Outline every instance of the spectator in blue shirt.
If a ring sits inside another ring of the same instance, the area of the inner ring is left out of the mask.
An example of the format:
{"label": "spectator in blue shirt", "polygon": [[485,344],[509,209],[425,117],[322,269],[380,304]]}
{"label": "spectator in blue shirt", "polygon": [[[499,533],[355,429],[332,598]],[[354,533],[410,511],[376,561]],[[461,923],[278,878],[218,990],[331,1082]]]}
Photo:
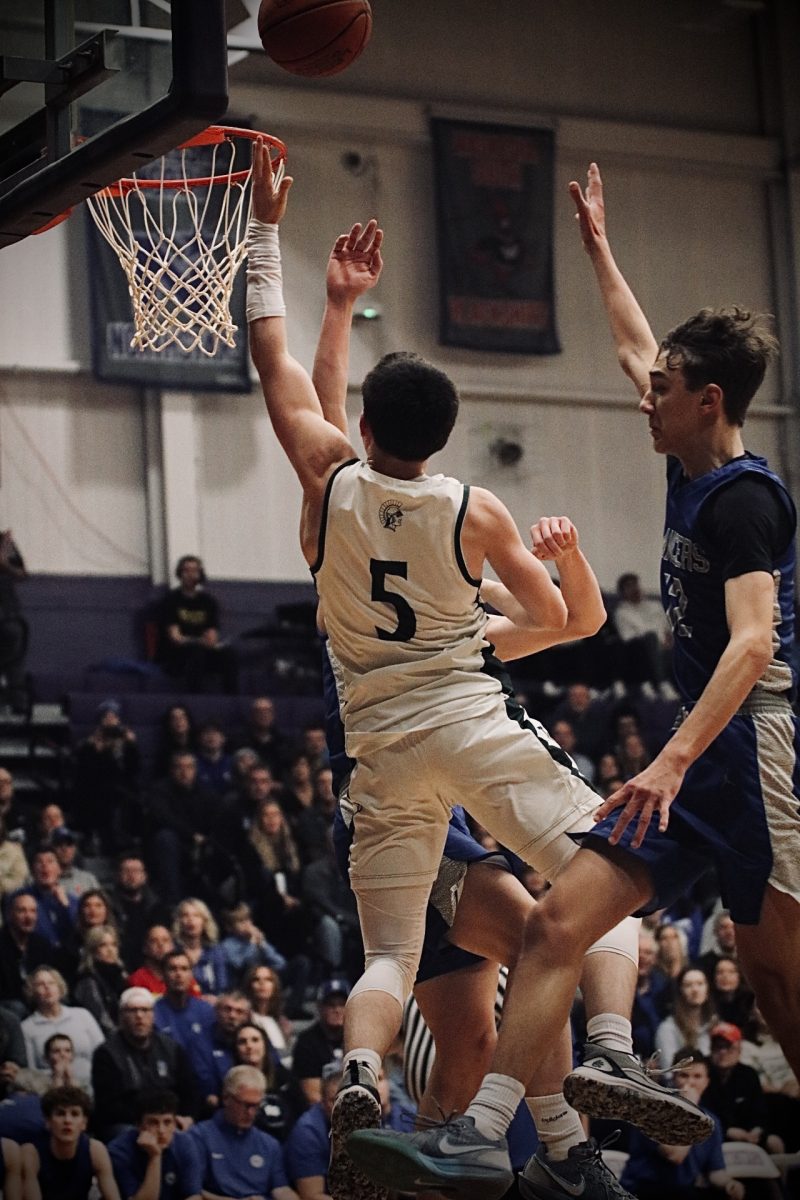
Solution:
{"label": "spectator in blue shirt", "polygon": [[218,1108],[224,1078],[234,1064],[234,1051],[237,1030],[250,1018],[250,1002],[242,992],[230,991],[219,996],[215,1011],[215,1019],[211,1025],[201,1036],[192,1038],[187,1048],[187,1053],[200,1090],[200,1094],[208,1110]]}
{"label": "spectator in blue shirt", "polygon": [[289,1186],[284,1166],[281,1146],[273,1137],[253,1127],[265,1093],[264,1075],[255,1068],[243,1065],[232,1068],[224,1078],[221,1110],[210,1119],[194,1126],[190,1132],[200,1149],[204,1167],[203,1189],[205,1194],[230,1200],[299,1200],[296,1192]]}
{"label": "spectator in blue shirt", "polygon": [[166,955],[162,963],[162,969],[166,986],[166,993],[158,999],[154,1006],[154,1023],[157,1030],[168,1035],[177,1042],[192,1056],[192,1043],[199,1038],[207,1038],[216,1020],[214,1006],[192,994],[194,979],[189,958],[183,950],[173,950]]}
{"label": "spectator in blue shirt", "polygon": [[78,897],[67,894],[61,883],[62,868],[52,847],[43,845],[36,849],[31,860],[32,883],[18,891],[15,895],[25,894],[34,896],[38,906],[35,932],[45,938],[53,948],[65,950],[71,946],[75,935],[78,906]]}
{"label": "spectator in blue shirt", "polygon": [[323,1066],[321,1079],[322,1099],[308,1109],[298,1120],[291,1131],[285,1145],[285,1159],[288,1176],[301,1200],[324,1200],[328,1196],[327,1183],[327,1173],[330,1156],[330,1117],[342,1073],[341,1062],[333,1062]]}
{"label": "spectator in blue shirt", "polygon": [[[629,1145],[630,1155],[620,1180],[622,1187],[631,1191],[641,1200],[704,1200],[720,1193],[732,1200],[744,1200],[745,1188],[741,1181],[734,1179],[724,1167],[721,1129],[716,1118],[714,1131],[706,1141],[694,1146],[670,1146],[658,1144],[632,1128]],[[689,1056],[690,1061],[674,1073],[674,1082],[683,1095],[695,1103],[699,1102],[709,1083],[708,1060],[690,1049],[676,1054],[676,1063]]]}
{"label": "spectator in blue shirt", "polygon": [[125,1131],[110,1142],[108,1148],[115,1178],[123,1200],[201,1200],[203,1173],[202,1158],[195,1140],[187,1134],[178,1132],[177,1118],[178,1100],[176,1094],[166,1089],[149,1089],[141,1092],[137,1106],[138,1118],[137,1128]]}

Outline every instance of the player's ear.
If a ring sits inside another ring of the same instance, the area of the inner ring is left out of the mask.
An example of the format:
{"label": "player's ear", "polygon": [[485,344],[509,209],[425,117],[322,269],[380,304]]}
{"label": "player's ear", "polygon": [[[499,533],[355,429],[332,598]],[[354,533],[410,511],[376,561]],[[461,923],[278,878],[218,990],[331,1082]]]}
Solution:
{"label": "player's ear", "polygon": [[710,415],[722,410],[723,402],[723,393],[722,389],[718,384],[710,383],[703,388],[701,398],[701,406],[706,413]]}

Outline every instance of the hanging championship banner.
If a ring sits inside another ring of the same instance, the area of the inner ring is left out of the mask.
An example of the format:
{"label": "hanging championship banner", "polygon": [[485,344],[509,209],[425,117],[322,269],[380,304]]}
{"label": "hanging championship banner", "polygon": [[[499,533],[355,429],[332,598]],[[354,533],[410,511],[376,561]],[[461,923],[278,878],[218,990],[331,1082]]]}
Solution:
{"label": "hanging championship banner", "polygon": [[445,345],[488,351],[545,354],[561,351],[555,327],[552,242],[554,134],[549,130],[433,118],[431,123],[434,150],[440,277],[440,342]]}

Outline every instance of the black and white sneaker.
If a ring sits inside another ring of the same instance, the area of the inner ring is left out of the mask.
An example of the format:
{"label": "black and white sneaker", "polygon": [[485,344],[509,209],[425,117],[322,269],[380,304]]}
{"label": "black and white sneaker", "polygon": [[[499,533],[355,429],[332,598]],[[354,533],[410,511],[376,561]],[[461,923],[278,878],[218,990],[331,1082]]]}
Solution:
{"label": "black and white sneaker", "polygon": [[514,1179],[505,1138],[491,1139],[479,1133],[472,1117],[458,1116],[415,1133],[400,1133],[390,1130],[368,1130],[355,1133],[349,1138],[347,1147],[352,1159],[370,1178],[401,1192],[439,1191],[462,1200],[499,1200],[511,1186]]}
{"label": "black and white sneaker", "polygon": [[579,1197],[583,1200],[635,1200],[631,1193],[624,1189],[602,1158],[601,1148],[593,1138],[570,1148],[567,1159],[558,1161],[550,1159],[544,1146],[540,1146],[533,1157],[529,1159],[518,1180],[519,1192],[523,1200],[558,1200],[563,1197]]}
{"label": "black and white sneaker", "polygon": [[351,1061],[347,1067],[336,1096],[331,1114],[331,1154],[327,1177],[329,1193],[333,1200],[388,1200],[388,1190],[366,1177],[349,1156],[346,1146],[348,1140],[355,1131],[380,1128],[381,1119],[381,1104],[374,1073],[366,1064]]}
{"label": "black and white sneaker", "polygon": [[583,1063],[564,1078],[564,1096],[574,1108],[588,1116],[629,1122],[653,1139],[666,1145],[691,1145],[707,1140],[714,1128],[713,1118],[677,1091],[658,1084],[634,1055],[616,1051],[594,1043],[587,1043],[584,1048]]}

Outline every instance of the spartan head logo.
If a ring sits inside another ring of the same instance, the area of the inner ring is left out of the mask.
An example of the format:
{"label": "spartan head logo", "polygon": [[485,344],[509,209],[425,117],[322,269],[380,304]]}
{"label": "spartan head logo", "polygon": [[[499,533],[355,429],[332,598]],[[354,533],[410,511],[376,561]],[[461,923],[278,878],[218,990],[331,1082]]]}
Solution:
{"label": "spartan head logo", "polygon": [[404,514],[400,503],[394,500],[388,500],[381,505],[379,512],[379,518],[383,527],[394,532],[398,529],[402,522]]}

